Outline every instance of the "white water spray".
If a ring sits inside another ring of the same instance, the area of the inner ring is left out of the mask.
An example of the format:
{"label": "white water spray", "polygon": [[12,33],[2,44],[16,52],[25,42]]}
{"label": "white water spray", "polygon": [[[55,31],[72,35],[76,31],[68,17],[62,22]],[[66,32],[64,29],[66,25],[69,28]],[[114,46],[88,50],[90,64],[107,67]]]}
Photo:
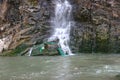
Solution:
{"label": "white water spray", "polygon": [[28,57],[29,55],[30,57],[33,50],[33,47],[31,47],[28,53]]}
{"label": "white water spray", "polygon": [[68,45],[70,39],[70,35],[71,23],[71,13],[72,7],[68,1],[66,0],[56,0],[54,1],[55,3],[55,15],[51,20],[51,25],[53,29],[54,30],[52,36],[47,40],[49,41],[53,41],[57,39],[59,39],[58,45],[62,48],[63,52],[68,54],[69,55],[73,55],[69,47],[69,43]]}

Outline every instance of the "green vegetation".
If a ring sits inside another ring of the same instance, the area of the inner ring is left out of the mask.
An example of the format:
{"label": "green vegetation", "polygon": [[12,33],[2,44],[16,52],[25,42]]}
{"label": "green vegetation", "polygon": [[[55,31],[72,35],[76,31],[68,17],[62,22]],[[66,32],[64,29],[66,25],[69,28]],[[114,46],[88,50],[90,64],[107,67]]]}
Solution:
{"label": "green vegetation", "polygon": [[22,44],[20,45],[13,50],[7,51],[1,54],[3,55],[0,56],[17,56],[18,55],[26,49],[28,48],[28,46],[24,44]]}

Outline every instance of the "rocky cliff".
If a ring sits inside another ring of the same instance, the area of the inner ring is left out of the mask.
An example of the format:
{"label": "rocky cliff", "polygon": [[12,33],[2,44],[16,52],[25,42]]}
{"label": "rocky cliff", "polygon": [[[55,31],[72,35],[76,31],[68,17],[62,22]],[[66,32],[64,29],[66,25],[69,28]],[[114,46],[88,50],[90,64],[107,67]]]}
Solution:
{"label": "rocky cliff", "polygon": [[73,13],[74,18],[75,22],[76,26],[75,24],[74,31],[72,33],[72,39],[74,40],[72,44],[73,44],[76,50],[80,52],[89,52],[96,53],[100,52],[105,53],[119,53],[120,51],[120,1],[118,0],[73,0],[72,2],[74,6]]}
{"label": "rocky cliff", "polygon": [[[50,14],[52,11],[52,6],[50,1],[46,0],[13,0],[0,0],[0,46],[0,52],[5,52],[5,54],[7,50],[7,53],[13,51],[14,49],[15,51],[17,47],[23,45],[23,44],[26,46],[22,47],[24,46],[20,47],[23,48],[23,52],[25,50],[24,47],[26,48],[32,46],[36,44],[42,43],[43,39],[44,39],[48,36],[49,32],[48,31],[50,27],[49,28]],[[19,50],[18,50],[14,52],[19,52]],[[4,53],[0,53],[2,54]]]}
{"label": "rocky cliff", "polygon": [[[70,45],[74,53],[75,52],[95,52],[115,53],[119,53],[120,51],[120,1],[118,0],[69,0],[73,6],[73,17],[72,15],[73,20],[73,24],[71,32],[71,40]],[[27,52],[31,46],[35,45],[40,44],[46,40],[46,39],[50,34],[51,29],[50,24],[50,19],[54,14],[54,5],[53,0],[0,0],[0,49],[0,53],[1,55],[19,53]]]}

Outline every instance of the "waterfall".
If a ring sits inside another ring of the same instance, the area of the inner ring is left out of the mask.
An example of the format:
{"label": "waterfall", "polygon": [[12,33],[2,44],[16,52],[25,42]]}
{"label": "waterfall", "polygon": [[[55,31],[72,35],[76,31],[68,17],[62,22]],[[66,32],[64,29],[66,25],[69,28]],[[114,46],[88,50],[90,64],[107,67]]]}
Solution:
{"label": "waterfall", "polygon": [[63,51],[63,52],[69,55],[73,55],[69,47],[70,36],[71,22],[71,15],[72,7],[68,1],[66,0],[54,0],[55,4],[55,13],[53,18],[52,16],[51,23],[51,27],[53,28],[53,32],[51,36],[48,40],[49,41],[53,41],[58,39],[59,40],[58,44],[60,48],[61,46],[61,48]]}
{"label": "waterfall", "polygon": [[30,57],[33,50],[33,47],[31,47],[28,53],[28,57],[29,55]]}

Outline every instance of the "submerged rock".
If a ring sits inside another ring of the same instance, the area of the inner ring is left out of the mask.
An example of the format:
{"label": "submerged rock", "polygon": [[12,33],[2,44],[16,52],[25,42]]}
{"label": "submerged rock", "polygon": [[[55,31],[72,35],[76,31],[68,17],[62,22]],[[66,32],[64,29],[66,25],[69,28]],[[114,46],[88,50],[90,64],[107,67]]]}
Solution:
{"label": "submerged rock", "polygon": [[120,74],[119,74],[115,76],[115,80],[120,80]]}

